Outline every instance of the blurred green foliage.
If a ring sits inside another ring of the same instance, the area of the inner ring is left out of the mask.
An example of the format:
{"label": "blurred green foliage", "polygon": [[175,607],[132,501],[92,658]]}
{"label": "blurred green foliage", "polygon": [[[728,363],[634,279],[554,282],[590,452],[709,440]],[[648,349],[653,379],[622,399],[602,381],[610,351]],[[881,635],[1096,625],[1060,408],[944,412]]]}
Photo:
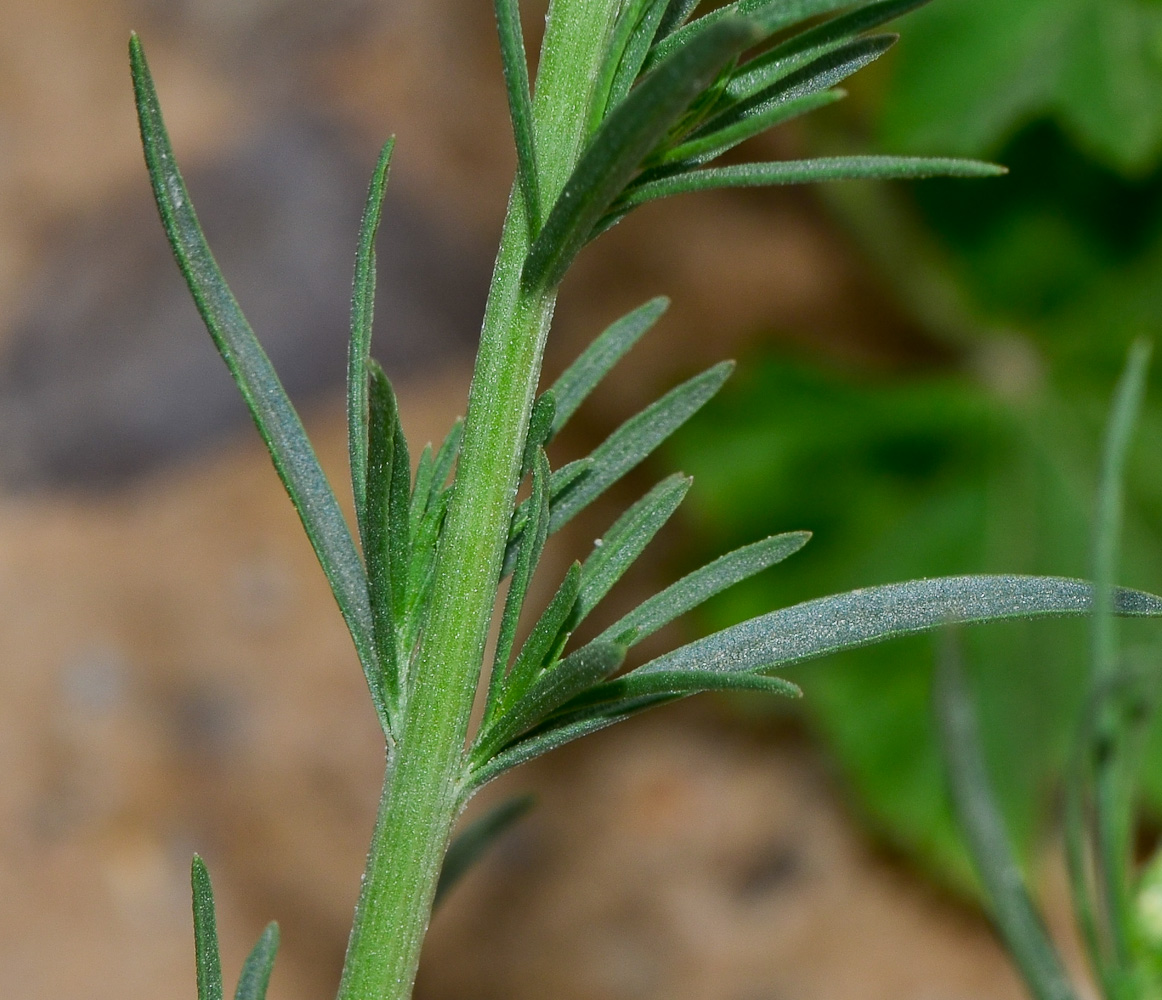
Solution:
{"label": "blurred green foliage", "polygon": [[[1089,576],[1089,541],[1102,420],[1129,341],[1162,332],[1162,3],[1149,0],[939,0],[913,16],[880,98],[878,125],[884,149],[994,157],[1012,167],[1010,177],[983,183],[927,182],[892,191],[865,189],[833,203],[874,249],[903,306],[928,327],[952,363],[917,375],[861,375],[766,354],[742,366],[742,373],[674,446],[680,463],[699,481],[689,501],[705,555],[776,531],[809,528],[816,536],[801,556],[720,599],[711,609],[713,627],[828,592],[922,575],[1001,571]],[[946,805],[929,702],[933,649],[929,638],[853,652],[792,672],[808,693],[801,710],[825,740],[868,818],[890,840],[955,882],[968,872]],[[1028,623],[967,631],[970,682],[980,711],[985,751],[1014,838],[1026,853],[1054,819],[1060,776],[1085,690],[1084,623]],[[1162,575],[1162,393],[1156,383],[1131,458],[1122,584],[1157,589]],[[1148,809],[1162,815],[1162,730],[1144,776]],[[1127,629],[1129,642],[1155,642],[1149,626]],[[886,227],[868,223],[902,211],[909,222]],[[932,289],[952,289],[934,311]]]}

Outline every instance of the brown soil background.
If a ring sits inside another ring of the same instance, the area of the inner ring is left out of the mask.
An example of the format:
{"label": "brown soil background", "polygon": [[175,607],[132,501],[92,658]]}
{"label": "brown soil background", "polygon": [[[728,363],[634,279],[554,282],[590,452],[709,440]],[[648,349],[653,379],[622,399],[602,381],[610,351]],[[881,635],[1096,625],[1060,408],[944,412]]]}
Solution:
{"label": "brown soil background", "polygon": [[[130,27],[145,37],[178,151],[205,212],[221,190],[247,208],[246,183],[264,189],[263,130],[312,116],[335,160],[364,177],[386,132],[401,142],[392,184],[399,199],[381,238],[402,248],[385,260],[406,309],[381,300],[380,339],[398,380],[410,440],[438,439],[463,405],[474,325],[462,323],[483,287],[513,165],[488,4],[185,0],[0,0],[0,372],[0,845],[0,996],[26,999],[194,996],[187,862],[199,850],[215,877],[228,978],[267,919],[278,918],[284,934],[271,1000],[329,995],[336,981],[380,781],[381,745],[349,641],[293,514],[241,409],[195,405],[233,392],[198,329],[155,226],[135,134],[123,48]],[[416,996],[432,1000],[535,997],[759,1000],[1018,997],[1020,990],[984,922],[869,846],[846,813],[825,762],[801,741],[710,700],[670,709],[595,737],[514,773],[480,798],[533,789],[540,805],[465,881],[434,920]],[[893,365],[924,354],[923,341],[874,290],[874,278],[806,193],[682,200],[618,228],[583,259],[563,293],[547,370],[558,371],[600,325],[660,290],[676,299],[662,332],[605,385],[557,456],[570,458],[678,377],[755,343],[758,331],[785,330],[786,343],[860,364]],[[293,297],[259,304],[285,353],[325,466],[342,482],[341,309],[349,279],[342,269],[321,295],[323,321]],[[257,221],[243,210],[218,222],[247,281],[275,280],[262,262],[285,251],[280,232],[317,234],[307,249],[330,261],[330,238],[312,214],[328,205],[287,196]],[[608,504],[551,552],[556,561],[613,517]],[[317,194],[331,175],[307,164],[288,183]],[[665,567],[631,576],[616,598],[629,604]],[[226,161],[244,172],[224,181],[213,170]],[[343,194],[357,214],[362,180]],[[680,544],[680,524],[655,550]],[[354,230],[334,252],[347,262]]]}

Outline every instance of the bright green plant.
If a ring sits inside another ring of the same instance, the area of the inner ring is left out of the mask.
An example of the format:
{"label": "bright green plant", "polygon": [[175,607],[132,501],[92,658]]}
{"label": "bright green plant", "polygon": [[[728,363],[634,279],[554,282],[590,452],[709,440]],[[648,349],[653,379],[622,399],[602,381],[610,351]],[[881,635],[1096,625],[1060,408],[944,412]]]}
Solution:
{"label": "bright green plant", "polygon": [[[1113,610],[1113,585],[1121,530],[1124,473],[1130,436],[1144,396],[1149,348],[1140,342],[1134,346],[1115,398],[1106,431],[1093,551],[1096,602],[1091,620],[1089,696],[1078,731],[1068,778],[1066,841],[1075,914],[1096,981],[1107,1000],[1137,1000],[1162,996],[1162,852],[1139,871],[1135,871],[1135,775],[1141,761],[1145,725],[1156,705],[1158,670],[1153,657],[1146,663],[1121,649]],[[972,700],[959,663],[954,642],[945,647],[934,691],[948,778],[955,810],[998,929],[1036,1000],[1074,1000],[1083,994],[1074,987],[1030,897],[990,783]]]}
{"label": "bright green plant", "polygon": [[[370,356],[376,235],[392,145],[385,147],[373,176],[356,259],[348,385],[351,478],[355,497],[358,546],[278,379],[214,262],[176,166],[142,48],[134,37],[130,51],[143,143],[162,222],[200,312],[242,393],[318,556],[355,643],[387,745],[383,793],[339,991],[341,1000],[409,997],[446,852],[462,867],[506,817],[473,828],[467,847],[447,851],[454,823],[473,793],[492,778],[542,753],[654,706],[702,691],[728,689],[797,695],[799,689],[774,673],[785,664],[951,622],[1087,613],[1093,594],[1083,581],[1045,577],[947,577],[859,590],[767,613],[620,673],[629,650],[643,638],[725,588],[788,557],[807,541],[806,533],[779,534],[729,554],[686,576],[574,649],[570,637],[675,511],[691,484],[682,475],[666,478],[621,516],[583,560],[574,563],[545,608],[530,616],[525,599],[547,537],[638,464],[718,391],[731,368],[721,364],[679,386],[626,423],[586,458],[551,469],[544,449],[601,378],[658,319],[666,304],[656,299],[609,327],[553,385],[537,396],[542,353],[561,280],[583,246],[645,201],[706,188],[862,177],[989,176],[999,168],[972,161],[859,157],[707,167],[706,163],[752,136],[840,96],[834,85],[886,51],[894,36],[864,34],[924,1],[740,0],[690,21],[697,0],[552,0],[533,95],[515,0],[497,0],[496,11],[519,165],[488,301],[466,416],[438,450],[424,449],[414,477],[390,382]],[[217,1000],[222,990],[208,877],[195,860],[194,879],[200,1000]],[[238,997],[261,997],[275,947],[270,933],[247,963]],[[1119,614],[1161,614],[1162,601],[1139,592],[1118,591]],[[487,683],[485,717],[469,741],[469,712],[479,684]],[[489,626],[500,616],[492,664],[484,662]],[[517,503],[518,487],[528,477],[531,495]]]}

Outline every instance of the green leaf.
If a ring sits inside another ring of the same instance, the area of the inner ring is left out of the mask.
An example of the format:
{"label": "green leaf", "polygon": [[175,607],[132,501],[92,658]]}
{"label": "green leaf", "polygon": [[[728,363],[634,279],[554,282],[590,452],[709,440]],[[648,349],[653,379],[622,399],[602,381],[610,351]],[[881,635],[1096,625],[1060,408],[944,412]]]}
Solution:
{"label": "green leaf", "polygon": [[745,115],[731,125],[703,133],[699,131],[697,138],[692,138],[666,151],[659,158],[659,164],[680,163],[701,163],[709,161],[741,143],[774,127],[843,99],[847,93],[839,88],[804,95],[774,104],[764,110]]}
{"label": "green leaf", "polygon": [[521,795],[502,801],[454,837],[444,859],[434,896],[433,909],[440,905],[451,890],[497,841],[506,832],[532,809],[536,799],[530,795]]}
{"label": "green leaf", "polygon": [[664,296],[654,298],[613,323],[601,333],[553,384],[549,390],[555,398],[555,411],[549,441],[557,435],[597,385],[659,319],[669,307],[670,300]]}
{"label": "green leaf", "polygon": [[613,87],[628,46],[642,24],[642,19],[653,0],[626,0],[616,18],[593,89],[585,133],[586,139],[596,132],[610,109],[616,106],[617,101],[612,99]]}
{"label": "green leaf", "polygon": [[554,391],[550,389],[537,398],[532,408],[526,437],[525,448],[521,466],[521,480],[532,470],[538,450],[548,443],[552,435],[556,411],[556,401]]}
{"label": "green leaf", "polygon": [[553,500],[550,527],[550,534],[560,528],[641,462],[706,403],[721,387],[733,369],[733,362],[722,362],[677,387],[640,413],[626,421],[591,453],[591,465],[583,476],[576,479],[570,487]]}
{"label": "green leaf", "polygon": [[680,28],[688,19],[702,0],[670,0],[665,6],[665,10],[655,36],[658,42]]}
{"label": "green leaf", "polygon": [[429,506],[434,500],[436,494],[444,489],[447,484],[453,467],[458,457],[463,436],[464,424],[463,419],[458,419],[453,425],[436,455],[433,472],[432,483],[432,494],[428,499]]}
{"label": "green leaf", "polygon": [[611,86],[607,106],[612,109],[621,103],[637,81],[656,37],[658,37],[667,15],[674,5],[666,0],[652,0],[639,20],[637,27],[626,45]]}
{"label": "green leaf", "polygon": [[581,582],[581,566],[576,561],[570,568],[553,598],[532,629],[513,665],[499,707],[499,714],[506,712],[510,706],[520,699],[536,679],[542,667],[553,659],[565,642],[571,629]]}
{"label": "green leaf", "polygon": [[720,22],[733,16],[744,15],[760,30],[757,43],[781,30],[808,19],[850,5],[851,0],[738,0],[716,9],[659,40],[652,50],[646,63],[647,70],[697,41]]}
{"label": "green leaf", "polygon": [[826,51],[873,28],[880,26],[926,4],[932,0],[881,0],[855,9],[795,35],[740,67],[728,87],[728,94],[735,100],[752,94],[763,86],[763,80],[784,65],[793,64],[796,58],[806,54]]}
{"label": "green leaf", "polygon": [[191,867],[191,881],[193,900],[193,914],[198,1000],[223,1000],[223,983],[216,923],[215,905],[209,873],[202,859],[195,853]]}
{"label": "green leaf", "polygon": [[648,182],[630,188],[614,207],[615,212],[623,213],[648,201],[679,194],[723,188],[784,185],[860,179],[915,179],[939,177],[983,178],[1004,175],[1005,168],[992,164],[970,160],[881,156],[844,156],[805,160],[742,164],[696,170]]}
{"label": "green leaf", "polygon": [[829,89],[878,59],[896,43],[898,35],[877,35],[837,44],[797,68],[794,61],[772,63],[766,73],[755,72],[744,78],[750,81],[750,87],[742,87],[739,77],[732,80],[733,88],[727,87],[732,100],[728,107],[709,121],[693,135],[699,138],[710,132],[734,126],[750,117],[761,114],[784,102]]}
{"label": "green leaf", "polygon": [[578,597],[577,622],[583,620],[605,596],[674,513],[688,492],[693,479],[676,473],[662,481],[623,514],[602,538],[596,541],[594,550],[582,567],[581,585]]}
{"label": "green leaf", "polygon": [[774,536],[736,550],[691,573],[644,602],[605,630],[597,639],[607,641],[632,632],[631,646],[722,591],[784,560],[806,545],[812,535],[808,532],[794,532]]}
{"label": "green leaf", "polygon": [[398,528],[392,521],[391,501],[398,422],[397,404],[391,385],[377,363],[368,359],[368,449],[364,467],[366,480],[364,512],[361,526],[371,605],[381,672],[379,680],[379,698],[386,707],[393,725],[398,721],[397,714],[402,698],[402,669],[397,652],[398,633],[403,623],[395,590],[402,585],[393,572],[393,556],[392,539]]}
{"label": "green leaf", "polygon": [[[644,673],[692,669],[709,669],[730,672],[767,670],[804,660],[950,624],[1086,614],[1091,610],[1093,587],[1084,581],[1062,578],[1007,575],[981,575],[938,578],[877,586],[814,600],[763,615],[686,645],[636,669]],[[1124,616],[1162,616],[1162,598],[1136,590],[1120,589],[1116,592],[1115,611]]]}
{"label": "green leaf", "polygon": [[416,646],[430,599],[433,582],[438,541],[450,498],[450,492],[442,493],[429,508],[421,522],[411,554],[408,570],[404,613],[405,629],[399,660],[406,670]]}
{"label": "green leaf", "polygon": [[620,195],[647,154],[654,148],[697,95],[714,80],[723,64],[759,37],[753,25],[744,19],[726,18],[657,66],[606,119],[581,156],[527,257],[521,281],[528,292],[556,285],[611,203]]}
{"label": "green leaf", "polygon": [[594,642],[571,654],[548,669],[493,721],[489,729],[482,732],[472,754],[473,761],[484,763],[514,739],[533,728],[560,707],[614,674],[624,661],[626,649],[622,644]]}
{"label": "green leaf", "polygon": [[383,146],[370,183],[361,225],[355,263],[355,274],[352,297],[348,365],[348,432],[351,476],[358,523],[365,535],[368,450],[369,393],[367,365],[372,338],[377,274],[375,242],[382,216],[382,208],[395,141],[393,137]]}
{"label": "green leaf", "polygon": [[[550,507],[557,502],[579,481],[590,473],[594,463],[591,456],[568,463],[551,473],[549,484]],[[526,527],[531,507],[531,499],[525,499],[514,511],[501,574],[502,579],[512,572],[523,533]]]}
{"label": "green leaf", "polygon": [[518,0],[494,0],[494,9],[497,22],[506,88],[518,159],[518,175],[531,237],[535,238],[541,223],[540,182],[536,151],[527,58],[523,39]]}
{"label": "green leaf", "polygon": [[1127,975],[1132,965],[1133,906],[1130,885],[1134,830],[1132,773],[1126,751],[1131,730],[1123,698],[1113,697],[1110,689],[1119,669],[1118,635],[1114,615],[1116,595],[1114,583],[1117,574],[1125,491],[1125,469],[1131,437],[1143,405],[1151,348],[1147,342],[1138,340],[1132,346],[1110,410],[1103,447],[1094,538],[1095,599],[1091,624],[1091,684],[1097,709],[1093,725],[1091,755],[1093,775],[1094,817],[1094,864],[1115,966]]}
{"label": "green leaf", "polygon": [[299,420],[270,362],[233,297],[206,242],[175,160],[145,56],[137,36],[130,38],[130,56],[138,115],[146,162],[163,227],[204,323],[238,386],[300,518],[352,636],[382,724],[387,726],[387,714],[379,693],[379,669],[366,576],[351,534]]}
{"label": "green leaf", "polygon": [[950,636],[939,662],[934,689],[934,698],[950,791],[957,818],[966,839],[998,929],[1035,1000],[1077,1000],[1077,996],[1028,892],[988,779],[973,707],[958,662],[953,640]]}
{"label": "green leaf", "polygon": [[487,726],[500,702],[504,688],[517,626],[531,580],[548,535],[549,517],[549,465],[543,449],[539,449],[534,463],[531,503],[534,519],[531,529],[522,533],[516,564],[506,597],[490,679],[488,698],[482,726]]}
{"label": "green leaf", "polygon": [[436,491],[434,485],[435,471],[434,465],[435,461],[432,446],[429,442],[421,453],[412,487],[409,511],[409,525],[410,537],[413,544],[424,514],[428,508],[432,494]]}
{"label": "green leaf", "polygon": [[942,0],[909,20],[909,42],[895,63],[883,101],[882,140],[891,147],[917,151],[939,149],[956,154],[979,155],[992,151],[1025,122],[1049,116],[1065,129],[1086,152],[1128,176],[1138,177],[1152,170],[1162,156],[1162,104],[1157,99],[1162,73],[1156,49],[1162,26],[1162,7],[1142,0]]}
{"label": "green leaf", "polygon": [[279,944],[279,929],[277,923],[271,922],[266,928],[244,963],[235,994],[235,1000],[265,1000]]}

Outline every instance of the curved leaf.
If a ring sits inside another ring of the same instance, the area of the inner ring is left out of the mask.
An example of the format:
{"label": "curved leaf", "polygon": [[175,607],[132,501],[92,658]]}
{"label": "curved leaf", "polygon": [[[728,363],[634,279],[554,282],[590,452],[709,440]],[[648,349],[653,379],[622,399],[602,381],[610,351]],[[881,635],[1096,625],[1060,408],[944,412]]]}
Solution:
{"label": "curved leaf", "polygon": [[244,963],[235,994],[235,1000],[265,1000],[279,944],[279,929],[277,923],[271,922],[266,928]]}

